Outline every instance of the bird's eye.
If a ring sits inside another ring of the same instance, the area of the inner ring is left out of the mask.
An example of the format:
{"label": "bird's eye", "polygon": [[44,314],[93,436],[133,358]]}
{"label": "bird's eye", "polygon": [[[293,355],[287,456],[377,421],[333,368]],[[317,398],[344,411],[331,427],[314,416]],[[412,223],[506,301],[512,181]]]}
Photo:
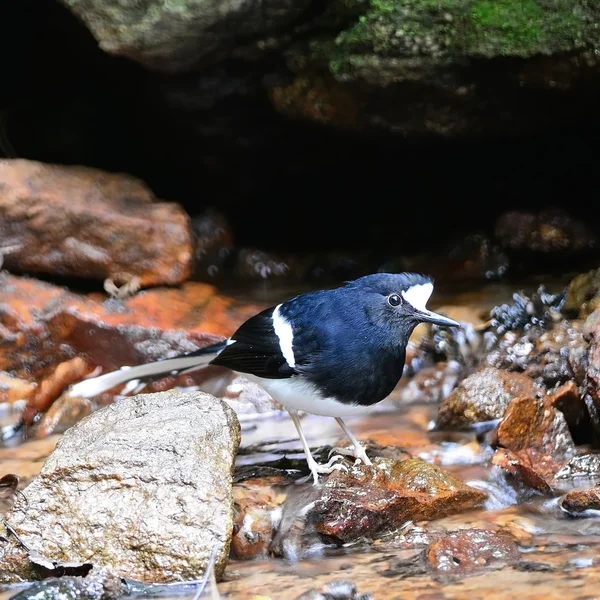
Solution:
{"label": "bird's eye", "polygon": [[391,294],[387,299],[388,302],[390,306],[396,307],[402,304],[402,297],[397,294]]}

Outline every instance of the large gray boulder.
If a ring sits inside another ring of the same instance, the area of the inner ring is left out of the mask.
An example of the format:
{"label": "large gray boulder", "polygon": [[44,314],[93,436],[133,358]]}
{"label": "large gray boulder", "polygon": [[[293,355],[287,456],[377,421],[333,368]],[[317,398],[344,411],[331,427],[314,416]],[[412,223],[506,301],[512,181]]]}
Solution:
{"label": "large gray boulder", "polygon": [[127,57],[150,68],[174,72],[188,70],[203,60],[225,54],[233,45],[236,40],[267,33],[292,22],[302,14],[310,4],[310,0],[238,0],[231,2],[208,0],[181,0],[170,2],[160,0],[61,0],[89,29],[105,52]]}
{"label": "large gray boulder", "polygon": [[[221,577],[227,562],[233,526],[232,474],[234,461],[240,440],[240,427],[234,411],[220,400],[201,392],[170,391],[129,397],[91,414],[66,432],[36,478],[24,490],[6,519],[30,550],[54,561],[91,563],[96,567],[108,567],[123,576],[148,582],[162,582],[196,579],[203,575],[212,551],[216,548],[216,577]],[[31,563],[11,535],[0,544],[0,572],[31,578]]]}

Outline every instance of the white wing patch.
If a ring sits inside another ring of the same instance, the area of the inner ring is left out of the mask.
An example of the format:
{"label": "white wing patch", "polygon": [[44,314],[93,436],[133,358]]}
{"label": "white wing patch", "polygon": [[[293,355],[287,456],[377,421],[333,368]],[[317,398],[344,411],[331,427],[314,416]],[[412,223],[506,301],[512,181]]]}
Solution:
{"label": "white wing patch", "polygon": [[274,330],[278,338],[282,354],[288,364],[291,368],[295,368],[295,357],[293,351],[293,333],[291,324],[279,313],[281,303],[275,307],[272,317]]}
{"label": "white wing patch", "polygon": [[421,311],[426,310],[426,304],[433,292],[433,283],[427,283],[425,284],[421,284],[415,285],[402,292],[402,297],[416,309]]}

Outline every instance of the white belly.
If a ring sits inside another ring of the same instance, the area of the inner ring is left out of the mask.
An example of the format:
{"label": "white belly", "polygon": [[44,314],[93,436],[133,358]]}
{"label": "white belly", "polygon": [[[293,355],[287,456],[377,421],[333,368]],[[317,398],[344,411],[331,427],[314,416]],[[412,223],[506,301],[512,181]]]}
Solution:
{"label": "white belly", "polygon": [[323,398],[312,384],[293,377],[284,379],[266,379],[243,373],[238,374],[260,385],[272,398],[286,407],[317,415],[333,417],[345,417],[365,413],[371,408],[367,406],[344,404],[332,398]]}

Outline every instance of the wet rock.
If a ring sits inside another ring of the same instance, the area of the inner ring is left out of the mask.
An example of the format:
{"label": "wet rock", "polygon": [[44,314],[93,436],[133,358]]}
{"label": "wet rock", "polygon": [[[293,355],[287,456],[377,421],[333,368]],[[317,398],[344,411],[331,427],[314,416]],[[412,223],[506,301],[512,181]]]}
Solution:
{"label": "wet rock", "polygon": [[236,326],[258,311],[255,305],[242,304],[231,299],[216,295],[214,287],[200,283],[189,283],[179,288],[163,288],[144,291],[124,301],[112,300],[100,302],[92,298],[58,306],[46,315],[45,321],[52,337],[60,340],[95,365],[110,369],[136,364],[195,350],[218,341],[232,333]]}
{"label": "wet rock", "polygon": [[[548,493],[551,481],[567,461],[575,457],[576,449],[563,414],[548,403],[548,399],[524,398],[515,398],[509,405],[497,431],[497,441],[500,446],[492,462],[510,473],[519,476],[525,483],[541,492]],[[506,452],[503,448],[511,452]]]}
{"label": "wet rock", "polygon": [[117,600],[123,597],[126,589],[119,576],[104,569],[98,570],[94,569],[91,573],[84,577],[71,576],[57,577],[51,577],[37,583],[10,597],[14,600],[28,600],[32,598],[42,599],[79,600]]}
{"label": "wet rock", "polygon": [[3,517],[13,506],[20,480],[18,476],[9,473],[0,477],[0,517]]}
{"label": "wet rock", "polygon": [[564,416],[572,436],[576,443],[592,442],[592,427],[588,410],[583,397],[574,381],[569,381],[555,390],[550,391],[545,398],[547,404],[559,410]]}
{"label": "wet rock", "polygon": [[[587,369],[583,387],[584,397],[597,438],[600,438],[600,326],[597,321],[592,328],[590,326],[589,337],[590,339],[589,352],[587,356]],[[597,314],[593,312],[592,316]]]}
{"label": "wet rock", "polygon": [[488,367],[474,373],[462,381],[452,393],[442,401],[436,423],[438,428],[463,428],[478,422],[494,420],[502,417],[511,400],[517,396],[530,395],[534,396],[540,391],[531,379],[521,374],[505,372],[495,368]]}
{"label": "wet rock", "polygon": [[309,520],[321,536],[342,543],[374,536],[386,529],[391,529],[411,520],[431,520],[479,506],[486,498],[486,493],[469,486],[443,469],[416,458],[399,461],[377,458],[374,468],[355,467],[348,471],[336,471],[330,475],[323,487],[322,493],[309,514]]}
{"label": "wet rock", "polygon": [[460,367],[455,363],[439,363],[435,366],[420,369],[415,375],[401,379],[397,390],[393,397],[394,402],[401,406],[405,406],[412,403],[433,403],[438,404],[444,400],[451,392],[455,387],[459,379],[461,372]]}
{"label": "wet rock", "polygon": [[[83,379],[94,370],[90,364],[79,356],[59,364],[53,374],[41,381],[34,394],[30,397],[22,416],[23,422],[28,424],[33,422],[35,418],[53,403],[68,386]],[[79,411],[81,417],[91,413],[91,402],[84,402],[81,398],[72,403],[66,400],[49,415],[43,421],[38,424],[38,432],[44,436],[55,430],[58,422],[64,423],[63,416],[67,410],[74,418]],[[69,424],[76,423],[77,418]]]}
{"label": "wet rock", "polygon": [[[220,340],[232,333],[238,325],[258,311],[260,307],[217,295],[213,286],[189,282],[178,288],[160,288],[144,291],[126,300],[108,299],[98,293],[86,297],[71,293],[63,288],[28,278],[2,273],[0,277],[3,293],[0,303],[0,329],[4,327],[4,335],[0,337],[0,369],[31,384],[31,393],[27,396],[28,404],[24,418],[25,425],[30,425],[39,414],[45,412],[66,386],[85,377],[97,367],[105,371],[167,357],[195,350]],[[200,372],[189,376],[164,378],[148,386],[147,391],[156,391],[177,385],[193,385],[203,382],[211,373]],[[249,397],[255,398],[255,405],[260,404],[260,396],[250,393],[248,384],[230,396],[246,406]],[[118,390],[105,393],[97,400],[101,403],[110,403]],[[47,423],[39,428],[47,433],[53,429]]]}
{"label": "wet rock", "polygon": [[592,488],[583,490],[574,490],[568,493],[561,499],[560,504],[561,508],[566,512],[575,516],[586,516],[586,511],[594,511],[593,516],[597,516],[600,509],[600,484]]}
{"label": "wet rock", "polygon": [[523,211],[511,211],[499,216],[495,226],[495,234],[501,245],[506,249],[514,251],[527,251],[537,253],[548,253],[575,254],[591,250],[596,246],[597,240],[595,235],[584,222],[578,220],[561,210],[552,209],[534,213]]}
{"label": "wet rock", "polygon": [[551,494],[552,488],[544,476],[536,471],[537,465],[532,464],[531,456],[524,452],[513,452],[504,448],[497,448],[492,458],[492,464],[500,468],[505,474],[509,475],[516,481],[528,490],[534,490],[543,494]]}
{"label": "wet rock", "polygon": [[557,460],[570,460],[575,454],[575,449],[564,415],[542,399],[528,397],[516,398],[510,402],[503,419],[498,428],[498,441],[500,445],[513,451],[525,450],[537,453],[541,456],[550,456]]}
{"label": "wet rock", "polygon": [[356,584],[343,580],[336,580],[326,585],[322,590],[312,589],[305,592],[296,598],[296,600],[373,600],[373,596],[368,593],[358,593]]}
{"label": "wet rock", "polygon": [[[29,548],[50,559],[65,561],[86,561],[111,568],[119,575],[148,582],[162,582],[200,578],[204,572],[213,548],[217,550],[215,571],[218,578],[222,576],[228,557],[233,526],[233,502],[231,486],[234,459],[240,439],[239,424],[232,410],[215,398],[200,392],[147,394],[126,398],[91,415],[67,431],[37,477],[23,490],[7,520]],[[3,564],[10,564],[14,574],[29,567],[11,543],[5,542],[0,550]]]}
{"label": "wet rock", "polygon": [[596,269],[585,273],[578,275],[571,280],[566,290],[565,302],[563,307],[564,311],[580,318],[585,318],[600,307],[600,269]]}
{"label": "wet rock", "polygon": [[493,348],[484,358],[484,365],[510,371],[522,372],[541,386],[549,388],[574,380],[578,385],[582,385],[586,374],[589,344],[584,336],[579,322],[565,320],[548,330],[537,327],[530,328],[525,332],[510,331],[501,336]]}
{"label": "wet rock", "polygon": [[561,318],[560,311],[564,303],[564,292],[554,294],[547,292],[544,286],[539,286],[535,292],[529,295],[522,292],[513,293],[513,303],[504,303],[493,308],[490,312],[490,318],[493,326],[500,335],[506,331],[517,330],[526,330],[533,326],[545,327]]}
{"label": "wet rock", "polygon": [[186,280],[191,273],[193,252],[189,218],[181,207],[173,203],[159,202],[142,182],[128,175],[106,173],[97,169],[75,166],[49,165],[27,160],[16,159],[0,161],[0,232],[3,238],[10,239],[18,248],[5,256],[5,267],[11,270],[90,278],[103,280],[109,278],[117,285],[136,284],[143,287],[161,284],[177,284]]}
{"label": "wet rock", "polygon": [[172,72],[189,70],[204,62],[221,58],[230,53],[238,39],[250,39],[261,34],[271,33],[274,29],[290,24],[305,11],[309,4],[307,0],[292,3],[288,0],[276,0],[265,5],[251,0],[223,6],[203,1],[183,1],[174,6],[153,0],[142,6],[135,2],[120,2],[116,5],[107,5],[100,0],[61,0],[88,27],[98,42],[101,49],[110,54],[124,56],[151,68]]}
{"label": "wet rock", "polygon": [[565,464],[555,476],[556,480],[565,479],[576,479],[583,478],[587,479],[600,478],[600,454],[592,453],[574,457]]}
{"label": "wet rock", "polygon": [[496,569],[515,564],[520,560],[520,554],[514,541],[505,536],[489,530],[468,529],[449,533],[429,545],[426,554],[431,568],[435,571],[452,574],[466,574],[483,570]]}
{"label": "wet rock", "polygon": [[234,531],[231,544],[231,552],[236,558],[245,559],[266,558],[269,554],[269,548],[281,516],[281,505],[287,496],[277,484],[282,484],[280,478],[274,477],[270,479],[249,479],[235,484],[233,489],[234,507]]}
{"label": "wet rock", "polygon": [[6,403],[11,404],[21,400],[28,400],[35,392],[36,386],[33,382],[13,376],[5,372],[0,372],[0,404]]}
{"label": "wet rock", "polygon": [[63,288],[27,277],[18,277],[2,272],[0,276],[0,284],[2,288],[2,296],[0,300],[0,328],[2,332],[0,339],[0,368],[11,375],[31,381],[40,379],[53,373],[58,364],[72,358],[71,352],[52,339],[42,315],[52,307],[62,305],[67,306],[76,302],[79,297]]}

